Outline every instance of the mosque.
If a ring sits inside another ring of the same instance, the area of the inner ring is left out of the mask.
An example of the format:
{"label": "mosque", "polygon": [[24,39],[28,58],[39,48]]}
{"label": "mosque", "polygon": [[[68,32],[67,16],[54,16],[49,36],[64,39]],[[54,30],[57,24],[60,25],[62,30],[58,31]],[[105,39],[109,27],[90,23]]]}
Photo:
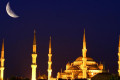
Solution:
{"label": "mosque", "polygon": [[66,70],[63,71],[65,72],[58,72],[57,75],[57,79],[61,78],[62,79],[77,79],[86,78],[90,78],[99,73],[102,73],[103,71],[103,64],[99,63],[101,64],[96,63],[91,57],[86,57],[86,53],[87,51],[86,46],[85,31],[84,29],[83,42],[82,56],[78,57],[73,63],[67,63],[66,66]]}
{"label": "mosque", "polygon": [[[101,63],[99,64],[92,59],[91,57],[87,57],[86,55],[87,51],[86,44],[85,31],[84,29],[83,39],[83,43],[82,56],[78,57],[76,60],[71,63],[67,63],[66,66],[66,70],[65,70],[62,72],[58,72],[56,78],[53,78],[52,75],[52,53],[51,42],[51,38],[50,36],[49,46],[48,61],[48,80],[53,80],[68,79],[74,80],[77,79],[84,79],[89,80],[97,74],[99,73],[103,73],[104,70],[103,69],[104,66]],[[36,76],[36,71],[37,65],[36,61],[37,57],[36,48],[37,47],[36,44],[36,32],[34,31],[33,47],[33,53],[31,54],[32,58],[32,62],[31,66],[32,70],[31,76],[31,80],[35,80],[37,79]],[[3,40],[1,52],[0,65],[0,80],[4,80],[4,68],[5,70],[4,63],[5,60],[4,55],[4,40]],[[119,35],[119,40],[118,55],[118,74],[120,77],[120,37]]]}

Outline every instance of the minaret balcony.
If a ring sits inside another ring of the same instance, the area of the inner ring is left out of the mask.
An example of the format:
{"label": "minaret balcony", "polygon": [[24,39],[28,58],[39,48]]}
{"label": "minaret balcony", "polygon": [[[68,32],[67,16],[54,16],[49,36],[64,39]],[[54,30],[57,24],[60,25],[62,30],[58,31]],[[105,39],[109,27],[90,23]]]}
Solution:
{"label": "minaret balcony", "polygon": [[118,61],[118,64],[120,64],[120,61]]}
{"label": "minaret balcony", "polygon": [[120,72],[120,70],[117,71]]}
{"label": "minaret balcony", "polygon": [[51,65],[53,63],[51,61],[47,61],[49,62],[47,63]]}
{"label": "minaret balcony", "polygon": [[52,69],[48,69],[48,72],[52,72]]}
{"label": "minaret balcony", "polygon": [[33,68],[37,68],[37,65],[36,64],[32,64],[31,67]]}
{"label": "minaret balcony", "polygon": [[0,58],[0,61],[3,62],[6,60],[4,58]]}
{"label": "minaret balcony", "polygon": [[120,52],[118,52],[118,56],[120,56]]}
{"label": "minaret balcony", "polygon": [[87,52],[87,50],[88,49],[84,48],[83,47],[82,52]]}
{"label": "minaret balcony", "polygon": [[51,57],[53,55],[49,53],[48,56],[49,57]]}
{"label": "minaret balcony", "polygon": [[5,68],[4,67],[0,67],[0,70],[4,70]]}
{"label": "minaret balcony", "polygon": [[32,57],[35,58],[37,57],[37,54],[32,54]]}

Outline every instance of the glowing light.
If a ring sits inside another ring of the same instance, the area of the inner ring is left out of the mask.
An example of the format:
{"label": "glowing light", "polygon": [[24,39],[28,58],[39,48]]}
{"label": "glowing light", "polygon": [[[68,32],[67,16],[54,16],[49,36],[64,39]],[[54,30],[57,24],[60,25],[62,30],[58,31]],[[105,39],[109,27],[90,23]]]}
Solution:
{"label": "glowing light", "polygon": [[92,73],[92,77],[93,75],[95,73]]}

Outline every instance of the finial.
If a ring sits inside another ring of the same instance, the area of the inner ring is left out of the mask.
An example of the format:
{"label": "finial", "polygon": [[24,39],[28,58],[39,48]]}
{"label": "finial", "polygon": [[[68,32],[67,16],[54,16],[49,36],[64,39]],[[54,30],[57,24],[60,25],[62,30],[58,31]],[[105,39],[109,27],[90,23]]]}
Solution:
{"label": "finial", "polygon": [[108,72],[109,74],[109,70],[108,68]]}
{"label": "finial", "polygon": [[35,35],[36,31],[34,28],[34,33]]}
{"label": "finial", "polygon": [[85,27],[84,29],[84,34],[85,32]]}
{"label": "finial", "polygon": [[62,67],[61,69],[61,74],[62,72]]}
{"label": "finial", "polygon": [[105,62],[103,62],[103,69],[105,72]]}
{"label": "finial", "polygon": [[51,37],[50,35],[50,39],[51,41]]}
{"label": "finial", "polygon": [[34,28],[34,34],[33,45],[36,45],[36,32]]}

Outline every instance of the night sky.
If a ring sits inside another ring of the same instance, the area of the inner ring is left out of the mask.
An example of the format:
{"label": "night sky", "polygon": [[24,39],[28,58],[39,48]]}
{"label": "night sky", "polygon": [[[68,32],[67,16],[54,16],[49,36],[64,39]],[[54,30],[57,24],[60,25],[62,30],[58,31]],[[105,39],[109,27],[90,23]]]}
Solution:
{"label": "night sky", "polygon": [[48,1],[44,0],[45,1],[37,0],[9,0],[10,4],[11,8],[16,14],[20,16],[19,18],[11,18],[6,12],[6,5],[8,1],[8,0],[0,0],[0,45],[3,45],[2,44],[2,40],[4,37],[5,41],[5,78],[7,78],[13,76],[19,76],[31,78],[31,67],[32,59],[31,55],[32,53],[33,35],[34,29],[36,30],[37,46],[37,55],[38,53],[37,62],[37,75],[40,70],[41,75],[42,74],[46,74],[47,76],[48,57],[49,37],[52,36],[52,62],[53,76],[56,77],[57,72],[61,70],[61,67],[64,71],[65,69],[67,61],[68,62],[72,62],[78,57],[82,55],[82,44],[84,28],[85,28],[86,32],[87,50],[87,56],[92,57],[96,62],[100,63],[100,61],[105,63],[106,69],[107,70],[108,70],[108,68],[111,73],[117,73],[117,62],[118,42],[120,31],[120,1],[116,0],[112,1],[102,0],[104,1],[98,0],[100,1],[82,0],[75,0],[71,1],[71,0]]}

